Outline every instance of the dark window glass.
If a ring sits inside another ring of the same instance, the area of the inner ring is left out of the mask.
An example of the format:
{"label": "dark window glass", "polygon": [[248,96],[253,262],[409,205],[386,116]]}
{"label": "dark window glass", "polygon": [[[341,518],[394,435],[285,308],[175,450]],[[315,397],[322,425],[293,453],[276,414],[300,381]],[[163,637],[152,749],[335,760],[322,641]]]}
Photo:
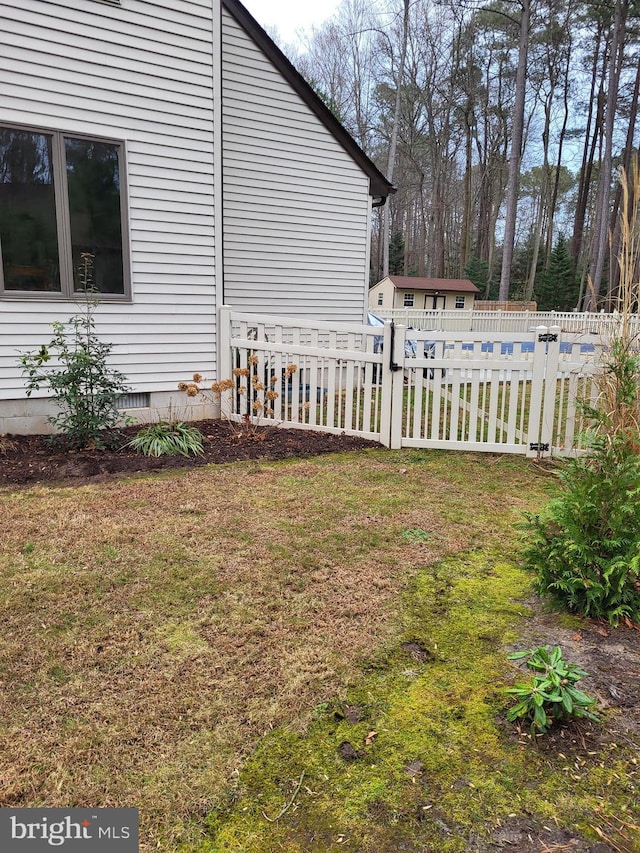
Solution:
{"label": "dark window glass", "polygon": [[76,290],[82,289],[77,271],[82,267],[82,254],[89,253],[94,257],[92,290],[103,293],[124,293],[124,284],[119,156],[119,146],[111,143],[64,137],[65,146],[74,284]]}
{"label": "dark window glass", "polygon": [[52,136],[23,130],[0,128],[0,250],[2,258],[5,289],[9,291],[33,291],[56,292],[61,291],[55,199],[52,145]]}

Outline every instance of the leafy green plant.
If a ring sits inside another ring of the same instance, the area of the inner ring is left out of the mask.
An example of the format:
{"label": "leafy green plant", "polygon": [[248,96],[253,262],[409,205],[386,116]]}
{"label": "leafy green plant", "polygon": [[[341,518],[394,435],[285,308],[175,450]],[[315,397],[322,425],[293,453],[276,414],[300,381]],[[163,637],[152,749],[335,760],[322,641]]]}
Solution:
{"label": "leafy green plant", "polygon": [[199,455],[203,453],[203,438],[201,432],[194,426],[182,422],[160,421],[140,429],[132,439],[128,442],[127,446],[148,456],[158,457],[164,455],[175,455],[179,454],[184,456]]}
{"label": "leafy green plant", "polygon": [[[122,373],[108,366],[112,345],[101,341],[96,334],[94,316],[96,304],[88,295],[82,314],[71,317],[67,323],[53,322],[53,338],[37,350],[19,356],[23,374],[27,380],[27,396],[44,387],[50,390],[60,411],[47,419],[55,428],[66,436],[72,446],[82,448],[90,446],[103,447],[113,439],[112,432],[123,415],[117,407],[117,400],[120,395],[127,393],[126,378]],[[84,255],[80,279],[88,292],[91,276],[91,256]]]}
{"label": "leafy green plant", "polygon": [[526,538],[523,553],[525,564],[536,573],[535,586],[538,593],[548,596],[558,604],[577,614],[604,619],[615,625],[624,618],[640,622],[640,458],[623,439],[611,443],[595,445],[590,456],[569,461],[560,475],[564,488],[563,494],[552,502],[538,515],[527,515]]}
{"label": "leafy green plant", "polygon": [[535,735],[536,730],[545,734],[555,721],[571,718],[587,718],[596,722],[600,719],[590,710],[595,704],[595,699],[575,687],[576,682],[589,675],[577,665],[564,660],[560,647],[556,646],[551,650],[546,645],[533,650],[525,650],[509,655],[510,660],[526,660],[526,667],[536,673],[529,682],[516,684],[504,692],[517,698],[517,704],[508,710],[507,719],[512,722],[519,720],[529,720],[531,724],[531,736]]}
{"label": "leafy green plant", "polygon": [[624,215],[621,222],[620,275],[620,297],[617,329],[603,344],[599,372],[594,376],[594,398],[581,402],[581,410],[591,426],[585,440],[588,456],[567,461],[559,476],[564,490],[539,514],[526,516],[526,533],[523,557],[526,565],[535,572],[537,591],[578,614],[605,619],[616,626],[621,620],[640,621],[640,349],[631,319],[638,300],[637,261],[640,254],[640,224],[637,218],[626,219],[628,210],[637,211],[640,204],[640,179],[637,167],[629,181],[623,176]]}

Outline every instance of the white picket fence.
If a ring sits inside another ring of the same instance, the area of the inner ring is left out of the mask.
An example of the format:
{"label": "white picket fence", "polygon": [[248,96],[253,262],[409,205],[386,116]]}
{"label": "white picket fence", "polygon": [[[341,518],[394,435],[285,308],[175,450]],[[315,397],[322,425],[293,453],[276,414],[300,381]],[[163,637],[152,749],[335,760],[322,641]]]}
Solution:
{"label": "white picket fence", "polygon": [[238,420],[249,417],[284,426],[360,435],[391,447],[428,447],[524,454],[528,456],[571,455],[581,451],[580,435],[585,427],[577,400],[592,400],[595,393],[593,379],[600,345],[598,336],[564,334],[559,327],[541,327],[525,333],[419,331],[388,323],[383,327],[315,322],[236,312],[225,306],[220,311],[221,356],[219,377],[236,377],[236,388],[223,395],[223,416]]}
{"label": "white picket fence", "polygon": [[[554,312],[509,311],[447,310],[423,310],[403,308],[389,309],[380,308],[370,309],[378,316],[415,329],[441,331],[505,332],[523,334],[541,325],[552,326],[559,326],[563,332],[582,334],[605,334],[613,330],[619,321],[619,316],[615,314],[580,312]],[[632,318],[632,328],[637,333],[640,329],[640,319],[637,315]]]}

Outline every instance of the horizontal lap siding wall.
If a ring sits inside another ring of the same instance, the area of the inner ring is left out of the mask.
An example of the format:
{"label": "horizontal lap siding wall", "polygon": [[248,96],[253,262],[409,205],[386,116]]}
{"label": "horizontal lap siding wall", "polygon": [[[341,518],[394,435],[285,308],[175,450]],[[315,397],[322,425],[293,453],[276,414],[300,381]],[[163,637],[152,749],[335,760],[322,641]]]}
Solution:
{"label": "horizontal lap siding wall", "polygon": [[223,8],[223,161],[225,302],[237,310],[330,320],[362,321],[365,308],[368,270],[367,244],[370,202],[367,177],[237,22]]}
{"label": "horizontal lap siding wall", "polygon": [[[85,0],[49,2],[45,0],[5,0],[0,9],[0,121],[63,131],[99,135],[125,140],[126,150],[132,280],[132,303],[100,305],[97,315],[97,330],[102,339],[114,344],[113,363],[125,373],[133,390],[156,391],[174,390],[177,382],[198,370],[213,371],[215,364],[215,302],[214,224],[212,0],[127,0],[120,6]],[[24,386],[16,361],[16,354],[50,339],[52,320],[66,320],[79,309],[75,302],[8,298],[0,299],[0,399],[24,397]]]}

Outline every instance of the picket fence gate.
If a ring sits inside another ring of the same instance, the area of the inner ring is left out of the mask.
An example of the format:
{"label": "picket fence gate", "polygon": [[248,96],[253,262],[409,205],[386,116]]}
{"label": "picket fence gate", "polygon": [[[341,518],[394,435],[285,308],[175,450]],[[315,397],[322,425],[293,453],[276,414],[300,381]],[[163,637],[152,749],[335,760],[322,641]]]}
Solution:
{"label": "picket fence gate", "polygon": [[357,435],[377,441],[390,448],[421,447],[511,453],[532,456],[575,455],[581,451],[580,437],[585,427],[577,401],[593,401],[600,343],[596,336],[565,334],[557,327],[540,327],[526,333],[417,331],[388,322],[382,327],[341,323],[328,323],[237,312],[225,305],[219,312],[220,358],[218,375],[221,379],[235,377],[235,386],[221,397],[222,415],[235,421],[250,418],[268,424]]}

